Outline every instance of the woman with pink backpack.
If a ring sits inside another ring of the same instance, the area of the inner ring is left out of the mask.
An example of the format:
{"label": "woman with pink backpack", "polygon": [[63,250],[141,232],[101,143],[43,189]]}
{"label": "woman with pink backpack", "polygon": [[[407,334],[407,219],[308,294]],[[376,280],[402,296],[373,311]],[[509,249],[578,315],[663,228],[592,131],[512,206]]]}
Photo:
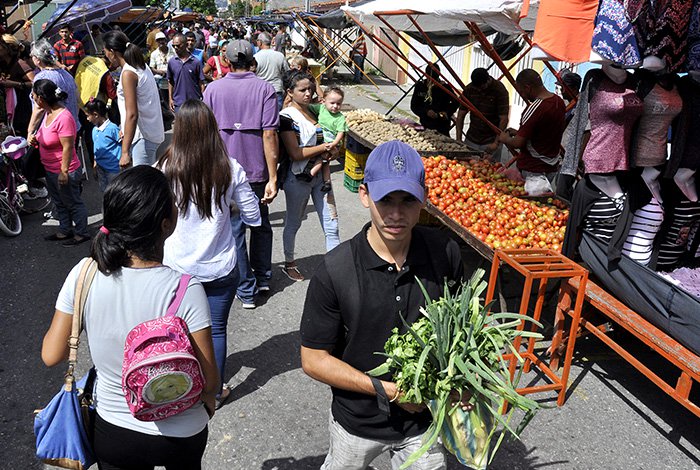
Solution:
{"label": "woman with pink backpack", "polygon": [[[199,281],[163,265],[164,242],[175,230],[179,215],[169,183],[161,172],[149,166],[138,166],[121,173],[107,188],[104,197],[104,221],[93,241],[91,255],[99,270],[92,281],[81,283],[88,292],[82,313],[91,356],[97,372],[93,450],[101,470],[164,467],[169,470],[201,468],[201,460],[207,441],[209,419],[213,414],[220,381],[214,353],[209,306],[204,288]],[[75,292],[83,264],[93,261],[87,257],[71,270],[58,296],[54,318],[43,342],[42,358],[47,366],[58,365],[68,357]],[[165,365],[183,368],[176,374],[155,376]]]}

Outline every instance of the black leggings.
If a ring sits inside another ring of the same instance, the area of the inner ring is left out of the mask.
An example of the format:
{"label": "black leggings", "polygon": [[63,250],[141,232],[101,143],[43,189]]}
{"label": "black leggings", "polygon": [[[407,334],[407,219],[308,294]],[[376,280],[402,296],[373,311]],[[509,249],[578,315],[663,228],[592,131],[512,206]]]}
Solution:
{"label": "black leggings", "polygon": [[95,419],[93,448],[98,461],[98,469],[103,470],[153,470],[155,466],[163,466],[168,470],[201,470],[201,460],[207,443],[208,431],[207,426],[198,434],[185,438],[149,435],[113,425],[96,415]]}

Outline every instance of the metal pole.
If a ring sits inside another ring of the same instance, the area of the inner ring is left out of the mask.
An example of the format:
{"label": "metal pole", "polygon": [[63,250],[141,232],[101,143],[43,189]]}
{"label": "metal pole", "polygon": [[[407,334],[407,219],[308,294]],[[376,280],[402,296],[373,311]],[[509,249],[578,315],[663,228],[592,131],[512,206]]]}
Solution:
{"label": "metal pole", "polygon": [[40,39],[44,38],[47,33],[52,30],[52,29],[68,12],[77,2],[79,0],[72,0],[71,2],[64,11],[60,13],[58,17],[49,25],[48,24],[46,28],[39,37],[39,39]]}
{"label": "metal pole", "polygon": [[402,97],[398,100],[396,102],[385,114],[390,115],[391,113],[399,104],[415,87],[417,82],[414,82],[414,83],[409,89],[405,91]]}

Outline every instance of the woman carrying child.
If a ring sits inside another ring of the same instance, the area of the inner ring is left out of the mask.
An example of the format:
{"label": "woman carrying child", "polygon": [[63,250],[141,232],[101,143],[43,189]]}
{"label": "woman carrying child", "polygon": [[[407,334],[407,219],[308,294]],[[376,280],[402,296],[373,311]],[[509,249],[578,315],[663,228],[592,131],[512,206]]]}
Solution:
{"label": "woman carrying child", "polygon": [[303,172],[312,157],[322,157],[326,154],[326,159],[333,159],[338,157],[338,149],[324,143],[323,130],[318,123],[318,117],[309,107],[315,86],[314,76],[304,72],[291,71],[284,77],[284,86],[286,93],[291,99],[291,105],[280,111],[280,139],[291,162],[288,172],[285,176],[283,189],[286,197],[286,216],[283,234],[283,244],[285,260],[283,271],[292,281],[303,281],[304,277],[298,269],[295,259],[295,242],[309,197],[311,197],[325,235],[326,250],[329,251],[339,244],[338,218],[332,190],[326,193],[322,191],[324,181],[318,174],[310,178]]}

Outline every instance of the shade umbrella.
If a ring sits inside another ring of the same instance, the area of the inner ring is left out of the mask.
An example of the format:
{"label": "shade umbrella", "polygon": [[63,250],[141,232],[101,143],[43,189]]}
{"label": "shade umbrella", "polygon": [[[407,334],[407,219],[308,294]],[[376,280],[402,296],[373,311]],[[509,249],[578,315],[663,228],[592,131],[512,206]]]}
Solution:
{"label": "shade umbrella", "polygon": [[49,35],[55,33],[60,25],[69,24],[72,26],[94,23],[109,23],[131,8],[132,4],[131,0],[79,0],[61,5],[57,9],[47,22],[47,30],[43,32],[43,36]]}

